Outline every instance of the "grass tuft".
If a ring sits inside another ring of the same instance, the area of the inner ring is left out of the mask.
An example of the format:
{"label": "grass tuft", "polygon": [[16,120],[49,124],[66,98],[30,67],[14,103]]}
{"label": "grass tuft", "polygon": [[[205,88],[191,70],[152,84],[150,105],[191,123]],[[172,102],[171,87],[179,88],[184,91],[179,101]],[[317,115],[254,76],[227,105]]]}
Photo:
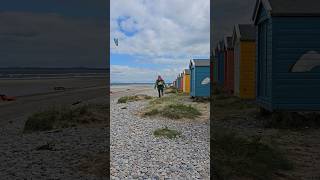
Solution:
{"label": "grass tuft", "polygon": [[190,105],[178,104],[172,104],[165,106],[162,110],[162,112],[161,112],[163,116],[173,119],[179,119],[184,118],[193,119],[200,115],[202,115],[201,114],[198,109],[195,108]]}
{"label": "grass tuft", "polygon": [[161,128],[154,131],[154,136],[159,137],[165,137],[171,139],[173,139],[181,135],[181,132],[167,128],[166,126],[165,128]]}
{"label": "grass tuft", "polygon": [[177,94],[178,92],[177,88],[173,87],[167,87],[164,92],[166,94]]}
{"label": "grass tuft", "polygon": [[109,108],[105,105],[82,105],[84,106],[71,107],[73,106],[67,107],[54,107],[50,109],[35,113],[28,117],[23,130],[26,134],[28,132],[41,131],[47,131],[55,129],[65,128],[72,127],[76,126],[78,124],[101,123],[107,121],[106,113]]}
{"label": "grass tuft", "polygon": [[220,108],[232,108],[233,110],[237,109],[240,110],[245,109],[256,108],[256,104],[253,103],[255,102],[243,100],[237,97],[233,96],[229,96],[224,94],[221,94],[217,96],[216,95],[215,104],[214,106]]}
{"label": "grass tuft", "polygon": [[148,100],[152,99],[152,97],[147,95],[135,95],[133,96],[125,96],[118,99],[118,103],[124,103],[137,101],[142,100],[146,100],[144,99]]}
{"label": "grass tuft", "polygon": [[288,170],[292,169],[292,165],[274,143],[269,143],[265,142],[259,137],[242,137],[233,132],[226,130],[219,129],[214,131],[215,132],[212,136],[212,142],[213,148],[211,148],[213,152],[213,159],[215,171],[215,175],[217,179],[233,179],[242,177],[243,178],[262,180],[272,179],[273,175],[279,171],[284,170]]}
{"label": "grass tuft", "polygon": [[175,95],[170,95],[165,97],[159,98],[154,99],[150,101],[148,106],[146,107],[142,113],[143,116],[152,116],[159,115],[173,119],[181,119],[183,118],[194,119],[202,114],[201,113],[196,106],[191,106],[191,104],[190,103],[186,103],[185,98],[186,100],[186,96],[177,94],[173,94]]}
{"label": "grass tuft", "polygon": [[200,111],[194,107],[193,107],[190,105],[186,105],[178,103],[174,104],[166,104],[162,106],[154,106],[149,110],[146,111],[142,114],[145,116],[150,116],[161,115],[165,117],[167,117],[171,119],[180,119],[184,118],[193,119],[201,115]]}
{"label": "grass tuft", "polygon": [[320,127],[320,123],[319,118],[320,120],[320,114],[318,113],[304,113],[292,112],[288,112],[282,111],[284,112],[275,112],[271,113],[271,116],[264,118],[264,127],[268,128],[287,129],[300,129],[309,127],[318,128]]}

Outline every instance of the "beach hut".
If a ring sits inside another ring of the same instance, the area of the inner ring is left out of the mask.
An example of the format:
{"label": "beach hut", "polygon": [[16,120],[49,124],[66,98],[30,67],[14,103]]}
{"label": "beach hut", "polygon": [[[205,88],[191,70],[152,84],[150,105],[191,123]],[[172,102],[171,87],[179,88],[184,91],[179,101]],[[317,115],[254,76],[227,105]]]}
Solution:
{"label": "beach hut", "polygon": [[254,99],[256,93],[255,82],[256,76],[255,72],[256,58],[256,44],[255,40],[256,34],[256,29],[254,25],[250,24],[238,24],[234,26],[232,42],[234,49],[234,95],[239,97],[243,99]]}
{"label": "beach hut", "polygon": [[184,92],[183,91],[184,81],[184,77],[182,72],[180,75],[181,80],[180,83],[180,91]]}
{"label": "beach hut", "polygon": [[320,15],[319,0],[259,0],[256,4],[253,15],[253,23],[258,27],[257,40],[257,101],[261,108],[271,111],[277,110],[281,110],[305,111],[320,110]]}
{"label": "beach hut", "polygon": [[223,41],[220,41],[217,46],[218,55],[216,56],[218,56],[217,61],[217,84],[221,86],[222,88],[224,85],[224,48]]}
{"label": "beach hut", "polygon": [[232,36],[226,36],[224,39],[224,55],[225,59],[224,60],[225,64],[224,69],[224,87],[226,92],[230,94],[233,94],[234,88],[234,55],[232,41]]}
{"label": "beach hut", "polygon": [[181,81],[180,77],[180,73],[177,78],[177,89],[180,90],[180,84],[181,86],[180,79]]}
{"label": "beach hut", "polygon": [[193,97],[209,97],[210,95],[210,63],[209,59],[194,59],[190,60],[189,68],[190,70],[190,96]]}
{"label": "beach hut", "polygon": [[189,69],[185,69],[183,72],[183,92],[189,94],[190,92],[190,71]]}
{"label": "beach hut", "polygon": [[217,82],[218,78],[216,77],[218,76],[217,69],[217,59],[218,57],[217,46],[214,51],[213,60],[211,71],[212,69],[213,73],[212,71],[213,79],[212,77],[213,81],[213,82]]}

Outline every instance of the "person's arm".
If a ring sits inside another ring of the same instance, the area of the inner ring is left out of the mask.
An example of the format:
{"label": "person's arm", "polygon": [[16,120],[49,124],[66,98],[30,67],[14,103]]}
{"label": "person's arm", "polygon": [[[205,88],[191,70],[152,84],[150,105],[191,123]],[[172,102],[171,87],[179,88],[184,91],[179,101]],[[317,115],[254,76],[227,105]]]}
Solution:
{"label": "person's arm", "polygon": [[157,83],[157,82],[156,80],[154,87],[154,89],[156,89]]}

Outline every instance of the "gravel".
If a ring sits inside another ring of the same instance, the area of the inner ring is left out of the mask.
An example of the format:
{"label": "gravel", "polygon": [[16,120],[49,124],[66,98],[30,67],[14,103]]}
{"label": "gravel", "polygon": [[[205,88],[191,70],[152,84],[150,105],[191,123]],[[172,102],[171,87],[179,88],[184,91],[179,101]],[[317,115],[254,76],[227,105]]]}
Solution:
{"label": "gravel", "polygon": [[[2,123],[0,130],[0,179],[69,179],[110,179],[106,177],[102,178],[93,175],[80,172],[79,168],[84,160],[90,158],[96,154],[103,152],[106,152],[107,143],[106,142],[108,128],[102,125],[98,125],[87,127],[76,127],[63,129],[56,131],[37,132],[33,133],[25,134],[22,133],[24,123],[27,117],[20,117],[7,123]],[[4,117],[0,117],[2,122],[5,121]]]}
{"label": "gravel", "polygon": [[[200,122],[192,121],[190,122],[165,119],[160,117],[141,117],[135,113],[141,111],[148,101],[143,101],[131,102],[127,104],[118,104],[116,99],[111,102],[111,132],[110,136],[111,144],[110,150],[111,160],[111,179],[171,179],[210,179],[210,173],[209,166],[210,161],[209,148],[209,120],[205,122]],[[175,139],[169,139],[161,137],[154,137],[153,132],[158,128],[163,128],[166,126],[171,129],[179,130],[183,135]],[[128,107],[125,109],[122,107]]]}

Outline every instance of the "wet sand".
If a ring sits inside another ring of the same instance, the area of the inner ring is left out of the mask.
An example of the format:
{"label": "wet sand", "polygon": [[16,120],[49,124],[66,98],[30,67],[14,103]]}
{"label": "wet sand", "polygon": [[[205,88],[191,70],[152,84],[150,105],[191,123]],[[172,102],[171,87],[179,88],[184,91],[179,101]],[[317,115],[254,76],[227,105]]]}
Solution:
{"label": "wet sand", "polygon": [[[90,126],[81,126],[66,128],[58,130],[29,133],[23,133],[24,125],[28,117],[33,113],[56,106],[69,106],[76,102],[91,104],[107,104],[109,100],[107,96],[108,89],[105,84],[106,79],[84,78],[78,79],[57,79],[53,81],[52,79],[44,80],[24,80],[0,81],[1,88],[7,90],[8,95],[18,95],[17,100],[12,102],[0,101],[0,176],[4,179],[22,179],[26,178],[35,179],[109,179],[106,177],[98,177],[92,174],[87,174],[79,172],[79,167],[85,159],[90,159],[102,153],[106,155],[109,133],[107,124],[98,124]],[[38,147],[49,143],[54,144],[54,150],[37,150]],[[65,91],[48,91],[56,85],[59,85],[70,88]],[[107,111],[104,116],[109,116]],[[29,92],[24,94],[20,92]]]}
{"label": "wet sand", "polygon": [[110,97],[111,101],[115,99],[119,98],[123,96],[127,96],[137,94],[147,94],[151,93],[152,95],[156,96],[156,92],[157,93],[153,86],[154,85],[138,85],[132,84],[134,85],[112,85],[110,89],[111,91]]}
{"label": "wet sand", "polygon": [[44,94],[52,93],[56,92],[54,87],[63,87],[69,90],[83,89],[84,88],[92,87],[107,86],[107,79],[103,77],[82,77],[80,78],[57,78],[39,79],[33,78],[35,79],[0,79],[0,94],[5,94],[11,96],[19,96],[17,97],[26,96]]}
{"label": "wet sand", "polygon": [[[24,80],[0,80],[1,88],[0,94],[5,94],[11,96],[16,96],[18,100],[9,102],[4,101],[0,101],[0,123],[4,123],[2,122],[12,120],[19,117],[26,117],[34,112],[50,107],[55,106],[71,105],[73,103],[79,101],[87,101],[99,98],[107,98],[107,93],[106,78],[71,78],[69,79],[58,79]],[[54,88],[56,86],[61,86],[67,88],[65,91],[55,91]]]}

